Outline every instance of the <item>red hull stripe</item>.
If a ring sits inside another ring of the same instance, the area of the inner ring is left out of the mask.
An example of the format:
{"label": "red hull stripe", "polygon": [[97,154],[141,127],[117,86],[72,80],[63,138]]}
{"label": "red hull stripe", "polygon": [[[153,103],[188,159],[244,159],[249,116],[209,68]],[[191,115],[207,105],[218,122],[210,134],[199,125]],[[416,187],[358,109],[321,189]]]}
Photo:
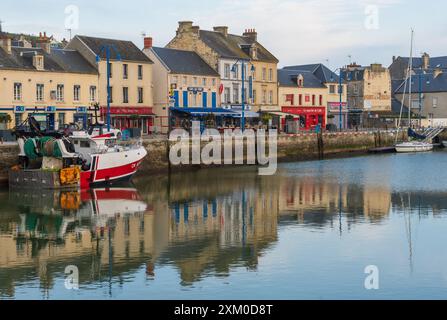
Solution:
{"label": "red hull stripe", "polygon": [[94,182],[98,182],[108,180],[112,180],[133,174],[136,172],[141,162],[141,160],[139,160],[139,161],[118,167],[97,170],[95,176]]}

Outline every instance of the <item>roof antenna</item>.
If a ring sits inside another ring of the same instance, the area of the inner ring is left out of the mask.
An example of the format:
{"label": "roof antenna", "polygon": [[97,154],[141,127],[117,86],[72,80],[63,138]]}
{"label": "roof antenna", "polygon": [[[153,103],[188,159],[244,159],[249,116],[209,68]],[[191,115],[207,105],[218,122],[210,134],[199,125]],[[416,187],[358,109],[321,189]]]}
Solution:
{"label": "roof antenna", "polygon": [[2,25],[4,21],[0,20],[0,34],[3,33],[2,26]]}
{"label": "roof antenna", "polygon": [[69,32],[69,38],[71,42],[72,38],[72,30],[73,29],[69,28],[65,30]]}

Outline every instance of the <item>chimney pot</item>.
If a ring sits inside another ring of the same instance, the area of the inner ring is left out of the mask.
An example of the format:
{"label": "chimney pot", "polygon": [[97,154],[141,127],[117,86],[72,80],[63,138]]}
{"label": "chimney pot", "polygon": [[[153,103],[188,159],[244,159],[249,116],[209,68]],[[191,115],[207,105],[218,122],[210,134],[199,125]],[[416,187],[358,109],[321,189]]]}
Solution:
{"label": "chimney pot", "polygon": [[228,36],[228,27],[226,26],[218,26],[213,28],[214,31],[220,33],[226,37]]}
{"label": "chimney pot", "polygon": [[144,49],[148,49],[153,47],[153,38],[151,37],[145,37],[144,40]]}

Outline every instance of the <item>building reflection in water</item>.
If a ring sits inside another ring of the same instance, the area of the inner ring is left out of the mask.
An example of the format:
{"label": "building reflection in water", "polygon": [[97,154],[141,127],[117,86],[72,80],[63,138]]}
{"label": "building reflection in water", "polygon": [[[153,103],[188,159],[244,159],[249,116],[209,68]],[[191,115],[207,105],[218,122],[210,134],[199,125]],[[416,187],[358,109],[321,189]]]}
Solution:
{"label": "building reflection in water", "polygon": [[[55,280],[64,277],[65,266],[74,265],[79,268],[81,288],[118,285],[131,279],[137,271],[144,270],[148,280],[157,279],[157,268],[172,266],[178,270],[183,285],[190,285],[210,275],[228,276],[234,267],[245,267],[249,270],[256,270],[260,259],[278,240],[279,227],[298,224],[308,228],[343,230],[357,223],[378,223],[389,215],[393,207],[399,209],[400,196],[392,194],[388,186],[360,185],[339,182],[328,175],[322,180],[306,177],[288,177],[280,174],[272,177],[259,177],[255,171],[234,169],[227,172],[209,170],[146,181],[137,181],[136,188],[100,189],[87,192],[55,192],[51,191],[29,192],[20,191],[0,194],[3,207],[0,216],[0,296],[14,296],[17,285],[37,280],[44,296],[55,286]],[[428,194],[421,205],[426,208],[431,205],[434,211],[447,208],[442,195]]]}

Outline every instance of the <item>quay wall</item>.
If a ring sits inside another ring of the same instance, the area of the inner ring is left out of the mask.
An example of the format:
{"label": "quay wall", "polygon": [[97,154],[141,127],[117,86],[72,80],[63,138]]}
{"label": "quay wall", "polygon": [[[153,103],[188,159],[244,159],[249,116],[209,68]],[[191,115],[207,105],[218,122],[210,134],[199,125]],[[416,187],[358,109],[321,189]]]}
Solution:
{"label": "quay wall", "polygon": [[[380,132],[354,132],[338,133],[310,134],[284,135],[278,136],[278,162],[286,162],[323,159],[339,155],[345,155],[362,153],[366,153],[369,149],[379,147],[389,147],[394,145],[395,137],[395,133],[387,131]],[[157,174],[169,172],[168,153],[168,142],[165,137],[157,139],[147,139],[142,142],[148,152],[148,155],[143,163],[139,175]],[[0,144],[0,182],[7,182],[8,169],[16,163],[17,159],[18,149],[17,145]],[[171,166],[172,172],[183,170],[197,170],[202,166],[192,165],[178,167]]]}

